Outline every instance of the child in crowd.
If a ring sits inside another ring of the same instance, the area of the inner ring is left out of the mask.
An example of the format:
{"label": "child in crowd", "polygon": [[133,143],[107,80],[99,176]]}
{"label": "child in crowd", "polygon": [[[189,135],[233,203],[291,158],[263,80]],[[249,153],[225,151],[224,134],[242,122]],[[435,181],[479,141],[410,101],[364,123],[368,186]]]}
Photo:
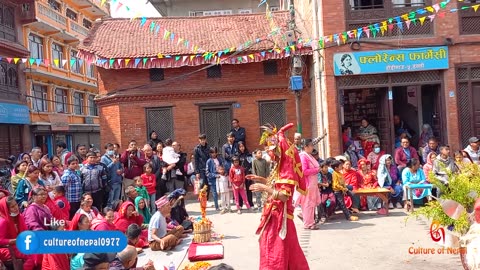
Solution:
{"label": "child in crowd", "polygon": [[220,195],[221,203],[222,201],[221,210],[221,214],[224,214],[231,211],[230,204],[230,184],[228,176],[226,174],[224,166],[221,165],[217,166],[217,172],[218,172],[216,180],[217,193]]}
{"label": "child in crowd", "polygon": [[230,169],[229,175],[229,179],[231,183],[233,188],[233,192],[237,209],[237,214],[242,214],[241,209],[239,204],[239,200],[240,196],[241,196],[247,207],[249,210],[251,207],[247,199],[245,187],[245,170],[240,164],[240,159],[236,156],[232,158],[233,165]]}
{"label": "child in crowd", "polygon": [[70,206],[70,204],[65,196],[65,187],[63,186],[56,186],[54,189],[54,202],[58,207],[58,208],[62,214],[64,220],[69,220]]}
{"label": "child in crowd", "polygon": [[334,160],[336,161],[332,161],[331,166],[334,171],[332,175],[332,188],[334,192],[337,203],[344,214],[347,220],[352,221],[357,221],[358,217],[351,215],[345,204],[344,195],[346,194],[351,197],[354,195],[348,189],[345,183],[345,181],[341,172],[342,168],[340,161]]}
{"label": "child in crowd", "polygon": [[217,211],[220,211],[218,204],[218,198],[216,182],[217,176],[217,167],[221,165],[223,166],[224,164],[223,160],[218,157],[218,149],[215,147],[211,147],[209,151],[211,157],[207,160],[206,165],[206,173],[209,189],[212,192],[213,196],[214,204]]}
{"label": "child in crowd", "polygon": [[62,184],[65,188],[65,195],[70,204],[70,213],[69,217],[71,219],[80,207],[81,196],[82,192],[82,183],[80,175],[77,172],[78,166],[78,160],[75,156],[71,156],[71,157],[67,159],[68,169],[64,171],[64,173],[61,178]]}
{"label": "child in crowd", "polygon": [[[255,158],[252,163],[252,174],[260,176],[266,178],[269,176],[269,165],[267,161],[263,158],[263,154],[261,150],[260,149],[256,149],[253,153]],[[254,195],[256,199],[256,203],[258,208],[261,209],[263,204],[262,203],[262,193],[260,192],[254,192]]]}
{"label": "child in crowd", "polygon": [[332,188],[332,175],[329,171],[329,165],[332,161],[328,162],[324,161],[320,163],[320,172],[318,175],[318,184],[320,191],[321,203],[317,207],[318,216],[318,220],[320,224],[324,224],[328,217],[333,216],[336,206],[336,202],[335,195]]}
{"label": "child in crowd", "polygon": [[155,204],[156,198],[156,178],[155,174],[152,173],[153,169],[152,163],[148,162],[144,165],[143,169],[144,173],[140,176],[143,182],[143,184],[147,191],[149,198],[146,200],[150,202],[150,204],[147,204],[147,208],[148,206],[153,214],[156,210],[156,206]]}
{"label": "child in crowd", "polygon": [[195,159],[193,154],[192,154],[189,162],[186,169],[187,175],[188,176],[190,181],[190,185],[194,186],[195,178],[196,180],[195,169]]}
{"label": "child in crowd", "polygon": [[147,204],[148,206],[150,202],[149,201],[150,195],[149,197],[148,192],[146,188],[143,184],[143,181],[141,177],[139,176],[138,176],[133,179],[135,184],[135,189],[140,197],[142,197],[147,200]]}
{"label": "child in crowd", "polygon": [[175,168],[176,164],[179,160],[180,156],[179,154],[175,152],[174,148],[172,147],[173,141],[170,139],[166,139],[164,145],[165,143],[165,146],[162,150],[162,159],[168,166],[162,168],[162,175],[161,179],[166,181],[167,177],[167,171],[171,171]]}

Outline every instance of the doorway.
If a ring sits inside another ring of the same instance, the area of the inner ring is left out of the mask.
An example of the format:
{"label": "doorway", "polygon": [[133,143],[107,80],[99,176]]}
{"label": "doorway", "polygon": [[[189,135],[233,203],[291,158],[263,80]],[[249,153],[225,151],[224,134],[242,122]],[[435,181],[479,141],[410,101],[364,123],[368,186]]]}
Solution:
{"label": "doorway", "polygon": [[477,136],[475,135],[480,134],[480,84],[472,84],[472,92],[473,116],[473,128],[474,134],[473,132],[472,136]]}
{"label": "doorway", "polygon": [[226,143],[226,135],[231,131],[232,112],[231,105],[210,105],[206,106],[200,106],[200,132],[207,135],[207,141],[210,146],[214,146],[218,148],[218,149]]}

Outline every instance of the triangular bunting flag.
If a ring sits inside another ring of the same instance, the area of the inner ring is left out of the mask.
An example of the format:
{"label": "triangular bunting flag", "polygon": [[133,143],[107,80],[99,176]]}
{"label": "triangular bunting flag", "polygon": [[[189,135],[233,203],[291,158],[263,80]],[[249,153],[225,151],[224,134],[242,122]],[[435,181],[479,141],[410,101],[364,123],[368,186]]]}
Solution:
{"label": "triangular bunting flag", "polygon": [[254,59],[254,55],[252,54],[247,55],[252,59]]}
{"label": "triangular bunting flag", "polygon": [[194,59],[195,55],[191,55],[190,57],[190,61],[192,61]]}
{"label": "triangular bunting flag", "polygon": [[248,60],[247,56],[243,56],[243,60],[245,61],[249,61]]}
{"label": "triangular bunting flag", "polygon": [[105,4],[107,0],[101,0],[101,6],[105,5]]}
{"label": "triangular bunting flag", "polygon": [[405,21],[405,23],[407,27],[407,29],[409,29],[411,22],[412,21],[409,20]]}
{"label": "triangular bunting flag", "polygon": [[127,67],[131,59],[127,58],[126,60],[125,58],[125,67]]}
{"label": "triangular bunting flag", "polygon": [[162,59],[160,58],[164,58],[163,54],[159,53],[157,54],[157,58]]}
{"label": "triangular bunting flag", "polygon": [[174,41],[175,37],[175,34],[173,33],[171,33],[170,38],[171,41]]}
{"label": "triangular bunting flag", "polygon": [[188,56],[183,56],[183,62],[185,62],[188,58]]}
{"label": "triangular bunting flag", "polygon": [[159,26],[161,25],[157,25],[155,30],[155,34],[156,36],[159,32],[161,27]]}
{"label": "triangular bunting flag", "polygon": [[[22,63],[26,64],[24,63],[26,63],[28,59],[27,58],[23,58],[21,59]],[[1,58],[0,57],[0,59],[1,59]]]}
{"label": "triangular bunting flag", "polygon": [[425,21],[426,17],[420,17],[419,20],[421,25],[423,25]]}
{"label": "triangular bunting flag", "polygon": [[147,20],[147,18],[146,17],[142,17],[141,20],[140,26],[144,26],[146,24]]}
{"label": "triangular bunting flag", "polygon": [[266,53],[267,52],[263,51],[259,53],[262,55],[260,56],[265,57]]}
{"label": "triangular bunting flag", "polygon": [[8,58],[8,56],[6,59],[8,63],[11,63],[12,62],[12,58]]}
{"label": "triangular bunting flag", "polygon": [[446,7],[447,3],[448,2],[440,2],[440,8],[442,8],[442,9]]}
{"label": "triangular bunting flag", "polygon": [[170,33],[169,31],[165,30],[164,35],[164,37],[163,37],[165,40],[169,37]]}
{"label": "triangular bunting flag", "polygon": [[443,18],[445,17],[445,12],[441,12],[437,14],[438,17]]}
{"label": "triangular bunting flag", "polygon": [[429,15],[428,17],[430,20],[430,22],[434,22],[433,21],[435,17],[435,15]]}
{"label": "triangular bunting flag", "polygon": [[79,65],[82,66],[83,66],[83,64],[84,60],[82,59],[78,59]]}
{"label": "triangular bunting flag", "polygon": [[114,12],[118,12],[118,11],[121,7],[122,6],[124,5],[120,2],[119,2],[116,8],[116,11]]}
{"label": "triangular bunting flag", "polygon": [[439,4],[432,5],[433,9],[434,7],[435,12],[437,12],[441,9],[440,8]]}
{"label": "triangular bunting flag", "polygon": [[357,31],[357,39],[360,39],[362,35],[363,29],[364,28],[358,28]]}
{"label": "triangular bunting flag", "polygon": [[29,61],[30,65],[33,65],[35,61],[35,59],[34,58],[30,58]]}
{"label": "triangular bunting flag", "polygon": [[394,27],[394,24],[388,24],[388,27],[389,31],[392,31]]}
{"label": "triangular bunting flag", "polygon": [[400,16],[404,21],[407,21],[409,19],[408,14],[404,14]]}
{"label": "triangular bunting flag", "polygon": [[122,59],[117,59],[117,62],[120,67],[121,65]]}
{"label": "triangular bunting flag", "polygon": [[44,63],[48,68],[49,64],[49,59],[44,59]]}
{"label": "triangular bunting flag", "polygon": [[66,59],[62,59],[61,62],[62,64],[62,68],[64,68],[67,62],[67,60]]}
{"label": "triangular bunting flag", "polygon": [[432,6],[428,6],[427,8],[426,6],[426,10],[430,12],[431,13],[435,12],[434,11],[434,8]]}
{"label": "triangular bunting flag", "polygon": [[109,66],[112,67],[113,67],[115,59],[109,59]]}
{"label": "triangular bunting flag", "polygon": [[20,59],[21,58],[13,58],[14,62],[14,64],[17,64]]}
{"label": "triangular bunting flag", "polygon": [[399,22],[395,24],[397,25],[397,26],[402,33],[403,31],[403,23],[401,22]]}
{"label": "triangular bunting flag", "polygon": [[476,4],[478,5],[473,5],[472,8],[473,8],[476,13],[477,11],[480,6],[480,4]]}
{"label": "triangular bunting flag", "polygon": [[148,62],[148,58],[143,58],[143,64],[145,67],[147,60]]}
{"label": "triangular bunting flag", "polygon": [[77,59],[72,58],[74,59],[70,59],[70,67],[71,67],[75,64],[76,60]]}
{"label": "triangular bunting flag", "polygon": [[177,42],[177,46],[178,45],[184,40],[183,38],[179,38]]}
{"label": "triangular bunting flag", "polygon": [[134,68],[136,68],[140,62],[142,60],[139,58],[135,58],[134,63]]}
{"label": "triangular bunting flag", "polygon": [[42,59],[35,59],[35,62],[38,67],[42,62]]}
{"label": "triangular bunting flag", "polygon": [[180,60],[181,56],[176,56],[175,58],[175,62],[176,61]]}

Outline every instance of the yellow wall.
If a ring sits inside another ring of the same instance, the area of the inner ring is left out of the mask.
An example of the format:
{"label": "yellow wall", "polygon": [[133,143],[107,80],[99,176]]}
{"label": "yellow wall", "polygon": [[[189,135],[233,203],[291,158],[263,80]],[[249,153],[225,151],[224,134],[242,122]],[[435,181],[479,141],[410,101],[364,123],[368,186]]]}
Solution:
{"label": "yellow wall", "polygon": [[[92,23],[99,18],[108,15],[108,6],[102,6],[94,0],[90,0],[89,4],[85,6],[85,1],[71,0],[57,0],[59,11],[51,6],[48,0],[37,0],[31,8],[30,21],[23,25],[23,43],[31,52],[29,37],[31,33],[41,38],[43,58],[49,61],[43,61],[40,65],[27,63],[26,74],[26,87],[28,95],[33,96],[32,85],[36,84],[46,86],[48,110],[44,112],[35,111],[31,113],[32,124],[49,122],[48,114],[56,113],[55,98],[55,89],[60,88],[66,90],[68,94],[67,105],[67,113],[70,124],[84,124],[87,116],[91,118],[88,100],[89,96],[95,96],[98,92],[96,71],[93,64],[83,61],[78,72],[74,71],[70,64],[71,52],[76,50],[77,46],[90,30],[83,26],[84,18]],[[83,97],[83,113],[79,115],[74,114],[74,93],[80,93]],[[62,59],[53,59],[52,47],[54,43],[62,46]],[[77,21],[73,20],[67,16],[67,8],[77,14]],[[94,69],[93,74],[86,69],[89,64]],[[99,124],[98,117],[94,115],[94,123]],[[32,97],[29,103],[33,111]],[[92,6],[96,6],[96,11],[92,12]],[[36,57],[31,53],[30,57]],[[63,67],[62,62],[66,63]]]}

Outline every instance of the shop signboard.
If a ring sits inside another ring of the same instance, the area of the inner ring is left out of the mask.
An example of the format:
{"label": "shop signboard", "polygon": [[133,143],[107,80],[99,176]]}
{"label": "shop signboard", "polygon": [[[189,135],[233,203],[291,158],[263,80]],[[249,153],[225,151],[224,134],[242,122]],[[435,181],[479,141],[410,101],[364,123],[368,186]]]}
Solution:
{"label": "shop signboard", "polygon": [[54,131],[67,131],[70,129],[69,128],[68,116],[65,114],[56,113],[58,114],[51,114],[50,113],[49,118],[51,125],[51,130]]}
{"label": "shop signboard", "polygon": [[356,52],[347,52],[334,54],[334,73],[336,76],[371,74],[388,73],[407,72],[431,70],[445,69],[449,69],[448,58],[448,46],[438,46],[436,47],[408,48],[396,50],[366,51]]}
{"label": "shop signboard", "polygon": [[31,123],[30,118],[30,116],[29,107],[25,105],[9,103],[0,103],[0,123],[9,124],[27,124],[27,125]]}

